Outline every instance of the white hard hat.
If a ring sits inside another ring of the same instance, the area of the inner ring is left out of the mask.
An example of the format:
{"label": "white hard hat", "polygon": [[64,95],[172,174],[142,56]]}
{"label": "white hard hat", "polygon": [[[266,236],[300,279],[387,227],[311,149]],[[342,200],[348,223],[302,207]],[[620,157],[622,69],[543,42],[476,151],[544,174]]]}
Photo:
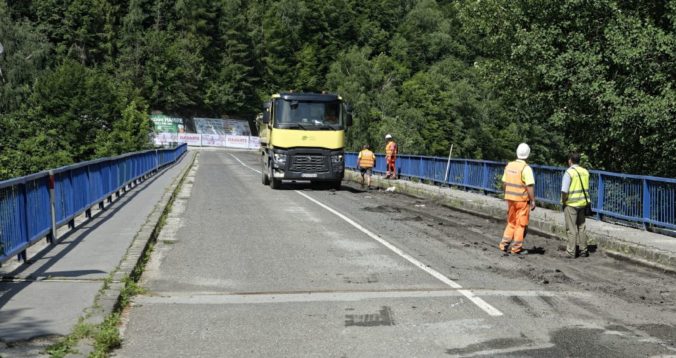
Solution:
{"label": "white hard hat", "polygon": [[518,160],[519,159],[526,159],[529,157],[530,153],[530,147],[525,143],[521,143],[517,148],[516,152]]}
{"label": "white hard hat", "polygon": [[385,139],[391,139],[392,137],[392,135],[390,134],[386,134]]}

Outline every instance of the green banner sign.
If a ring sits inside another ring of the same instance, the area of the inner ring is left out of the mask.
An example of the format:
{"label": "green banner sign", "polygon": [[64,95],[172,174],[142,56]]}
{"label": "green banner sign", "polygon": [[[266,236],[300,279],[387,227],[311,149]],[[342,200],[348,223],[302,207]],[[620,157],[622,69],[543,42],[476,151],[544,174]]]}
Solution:
{"label": "green banner sign", "polygon": [[171,117],[161,114],[151,114],[150,118],[154,125],[154,129],[156,133],[176,133],[183,132],[183,122],[182,118]]}

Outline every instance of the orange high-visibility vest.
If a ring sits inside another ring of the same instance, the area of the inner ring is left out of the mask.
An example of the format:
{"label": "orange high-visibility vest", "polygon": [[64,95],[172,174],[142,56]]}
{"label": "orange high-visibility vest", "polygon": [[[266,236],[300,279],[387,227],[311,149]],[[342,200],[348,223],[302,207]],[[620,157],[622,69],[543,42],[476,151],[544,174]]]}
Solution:
{"label": "orange high-visibility vest", "polygon": [[397,150],[397,146],[395,142],[393,141],[391,141],[387,143],[385,151],[386,151],[386,157],[389,158],[394,159],[396,158]]}
{"label": "orange high-visibility vest", "polygon": [[363,149],[359,154],[359,159],[358,166],[362,168],[373,168],[375,163],[376,158],[373,152],[367,149]]}
{"label": "orange high-visibility vest", "polygon": [[523,162],[513,161],[508,163],[505,169],[505,192],[504,196],[505,200],[517,201],[519,202],[528,201],[529,199],[525,183],[523,182],[522,177],[523,170],[526,168],[527,164]]}

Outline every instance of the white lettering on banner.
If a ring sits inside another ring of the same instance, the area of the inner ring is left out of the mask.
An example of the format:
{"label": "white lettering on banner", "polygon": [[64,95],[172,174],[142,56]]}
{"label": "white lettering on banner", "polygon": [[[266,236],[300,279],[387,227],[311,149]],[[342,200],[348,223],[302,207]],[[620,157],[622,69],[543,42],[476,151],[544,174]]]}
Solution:
{"label": "white lettering on banner", "polygon": [[259,137],[210,134],[178,133],[163,132],[155,134],[154,141],[155,145],[168,145],[171,143],[186,143],[190,146],[202,146],[225,147],[248,149],[256,149],[260,148],[260,141]]}
{"label": "white lettering on banner", "polygon": [[182,143],[186,143],[190,146],[201,146],[201,134],[200,134],[179,133],[178,136],[178,142]]}
{"label": "white lettering on banner", "polygon": [[209,134],[202,134],[202,145],[205,146],[211,146],[222,147],[226,146],[225,140],[226,136],[225,135]]}
{"label": "white lettering on banner", "polygon": [[249,137],[247,136],[240,136],[226,135],[226,147],[239,148],[249,149]]}

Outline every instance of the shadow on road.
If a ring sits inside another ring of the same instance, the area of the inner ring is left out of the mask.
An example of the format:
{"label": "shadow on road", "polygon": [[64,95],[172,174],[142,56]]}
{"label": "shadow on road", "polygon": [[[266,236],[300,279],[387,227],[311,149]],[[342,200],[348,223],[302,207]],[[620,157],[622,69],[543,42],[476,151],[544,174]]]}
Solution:
{"label": "shadow on road", "polygon": [[[0,311],[0,322],[5,322],[0,327],[0,342],[5,343],[9,343],[12,339],[12,337],[24,337],[29,334],[35,337],[45,337],[52,334],[42,329],[49,322],[45,320],[26,318],[31,316],[25,313],[28,309],[17,309]],[[13,323],[7,323],[16,318],[17,317],[24,317],[23,319],[17,320]],[[21,283],[27,286],[29,283]]]}
{"label": "shadow on road", "polygon": [[[186,156],[183,156],[179,161],[164,168],[159,172],[133,188],[110,205],[95,214],[92,218],[81,223],[58,239],[56,245],[47,246],[35,255],[11,272],[4,274],[0,277],[1,281],[11,281],[36,264],[40,266],[35,272],[28,276],[32,279],[49,276],[74,277],[101,272],[97,270],[83,270],[52,272],[48,272],[49,269],[70,252],[92,232],[106,222],[135,198],[140,193],[167,171],[182,162]],[[22,281],[20,282],[0,282],[0,322],[7,322],[4,316],[6,312],[1,309],[15,296],[35,281]],[[61,250],[53,256],[46,256],[57,248]],[[6,329],[4,323],[0,325],[0,332]],[[76,234],[76,240],[69,241],[67,240]],[[86,227],[84,231],[80,230]]]}

